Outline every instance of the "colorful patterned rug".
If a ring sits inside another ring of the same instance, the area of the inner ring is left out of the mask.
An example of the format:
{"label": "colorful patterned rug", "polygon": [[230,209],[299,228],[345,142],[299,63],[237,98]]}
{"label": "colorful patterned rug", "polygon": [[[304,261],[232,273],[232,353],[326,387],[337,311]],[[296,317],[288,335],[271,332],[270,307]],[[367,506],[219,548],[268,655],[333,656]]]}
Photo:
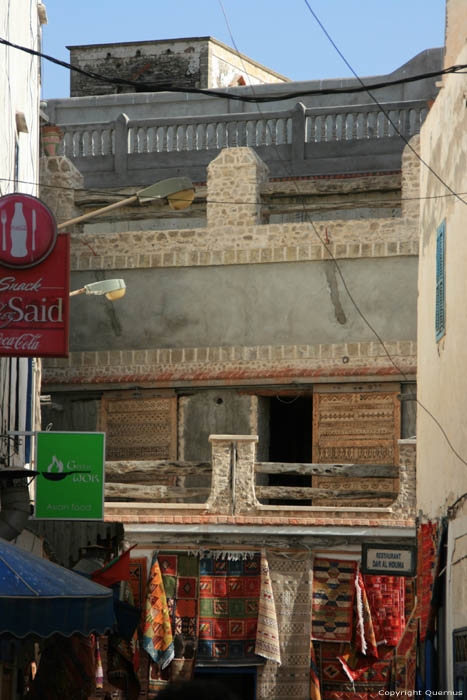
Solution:
{"label": "colorful patterned rug", "polygon": [[364,575],[364,584],[373,617],[379,624],[384,635],[386,644],[392,646],[396,646],[400,639],[402,633],[405,628],[405,582],[404,577],[398,576],[386,576]]}
{"label": "colorful patterned rug", "polygon": [[357,571],[357,563],[352,561],[344,561],[321,558],[315,558],[313,570],[312,634],[312,639],[323,641],[350,642],[352,635],[352,627],[355,591],[355,582]]}
{"label": "colorful patterned rug", "polygon": [[142,614],[143,614],[146,597],[147,573],[147,561],[145,557],[141,558],[131,558],[129,566],[130,568],[130,584],[133,594],[134,605],[142,610]]}
{"label": "colorful patterned rug", "polygon": [[319,652],[316,656],[319,661],[321,685],[321,694],[322,700],[376,700],[382,697],[390,679],[391,659],[376,660],[367,668],[361,671],[355,681],[350,680],[337,656],[348,653],[348,645],[342,645],[328,642],[319,644]]}
{"label": "colorful patterned rug", "polygon": [[420,619],[420,641],[424,642],[429,621],[431,604],[432,591],[437,555],[437,527],[436,523],[429,522],[419,525],[417,540],[418,538],[417,584],[418,612]]}
{"label": "colorful patterned rug", "polygon": [[415,689],[416,673],[416,654],[418,619],[414,617],[407,627],[395,651],[395,688],[403,694],[407,694]]}
{"label": "colorful patterned rug", "polygon": [[322,700],[321,694],[320,671],[318,667],[317,659],[314,646],[312,640],[310,643],[310,700]]}
{"label": "colorful patterned rug", "polygon": [[180,680],[189,680],[193,674],[198,642],[198,621],[197,612],[199,589],[199,556],[184,552],[159,552],[158,559],[165,591],[174,641],[174,659],[170,667],[170,677],[171,681]]}
{"label": "colorful patterned rug", "polygon": [[281,663],[279,635],[274,597],[270,575],[268,561],[264,549],[261,553],[261,586],[259,600],[258,619],[255,650],[256,654],[279,664]]}
{"label": "colorful patterned rug", "polygon": [[258,662],[259,658],[255,653],[257,622],[261,577],[260,554],[256,553],[252,558],[234,560],[221,558],[203,557],[200,561],[199,634],[197,661],[202,664],[245,665]]}
{"label": "colorful patterned rug", "polygon": [[275,600],[278,627],[280,634],[281,667],[270,661],[258,669],[257,697],[279,700],[291,700],[291,698],[308,698],[310,690],[310,654],[312,583],[313,564],[310,552],[267,552],[271,579]]}
{"label": "colorful patterned rug", "polygon": [[163,669],[174,659],[174,648],[171,624],[165,591],[157,556],[154,555],[149,576],[143,628],[143,647],[151,658],[155,662]]}

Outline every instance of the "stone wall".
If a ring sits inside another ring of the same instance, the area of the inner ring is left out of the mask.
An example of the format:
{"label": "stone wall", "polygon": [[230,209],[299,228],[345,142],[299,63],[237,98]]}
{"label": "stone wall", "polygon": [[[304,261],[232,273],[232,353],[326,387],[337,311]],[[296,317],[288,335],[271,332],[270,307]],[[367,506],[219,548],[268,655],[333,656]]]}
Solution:
{"label": "stone wall", "polygon": [[[209,37],[192,38],[77,46],[70,47],[70,62],[82,69],[112,78],[122,78],[144,84],[172,84],[178,87],[216,88],[229,86],[238,77],[243,76],[246,85],[250,79],[254,83],[282,82],[287,79],[244,56],[239,55],[229,47]],[[133,85],[120,86],[98,81],[73,71],[70,74],[70,97],[98,95],[138,91]]]}
{"label": "stone wall", "polygon": [[84,178],[69,159],[65,156],[43,156],[40,160],[40,197],[51,210],[59,224],[79,215],[80,211],[75,204],[76,192],[83,188]]}

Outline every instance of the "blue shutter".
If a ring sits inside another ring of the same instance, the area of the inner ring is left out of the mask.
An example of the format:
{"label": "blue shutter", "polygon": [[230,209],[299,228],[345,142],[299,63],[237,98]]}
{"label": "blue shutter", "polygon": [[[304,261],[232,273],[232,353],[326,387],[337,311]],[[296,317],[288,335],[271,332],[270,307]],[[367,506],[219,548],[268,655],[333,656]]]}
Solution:
{"label": "blue shutter", "polygon": [[435,320],[435,332],[437,341],[441,339],[445,334],[446,330],[446,310],[445,287],[445,221],[437,228],[436,247],[436,297]]}

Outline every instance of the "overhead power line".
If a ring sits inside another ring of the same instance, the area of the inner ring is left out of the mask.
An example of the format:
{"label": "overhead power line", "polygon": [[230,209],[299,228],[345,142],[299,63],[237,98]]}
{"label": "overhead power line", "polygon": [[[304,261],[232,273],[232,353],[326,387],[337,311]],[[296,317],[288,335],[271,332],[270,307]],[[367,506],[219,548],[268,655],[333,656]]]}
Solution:
{"label": "overhead power line", "polygon": [[[125,85],[146,92],[170,92],[200,94],[213,97],[251,103],[262,103],[282,101],[307,96],[312,96],[368,92],[368,88],[360,81],[360,85],[352,87],[330,88],[323,88],[315,90],[298,90],[285,93],[263,96],[255,94],[250,95],[239,93],[235,93],[225,90],[206,89],[180,85],[176,85],[169,81],[163,81],[151,83],[117,77],[107,76],[80,68],[74,65],[43,53],[9,41],[0,37],[0,43],[24,52],[37,56],[69,70],[79,73],[97,81],[119,86]],[[448,74],[456,74],[467,68],[467,64],[459,64],[444,69],[371,84],[371,89],[375,90],[418,81]]]}
{"label": "overhead power line", "polygon": [[[340,278],[346,293],[355,310],[364,323],[379,342],[390,363],[401,376],[407,381],[408,379],[406,372],[401,368],[392,356],[381,336],[361,309],[351,292],[340,266],[330,247],[320,234],[314,222],[311,218],[308,211],[304,207],[304,214],[308,220],[312,227],[314,234],[326,250]],[[455,456],[467,467],[467,462],[453,445],[444,427],[428,408],[417,398],[416,402],[427,414],[437,426],[445,439],[447,444]],[[224,15],[227,27],[234,47],[241,59],[240,53],[236,44],[222,0],[217,0]],[[277,150],[278,156],[284,168],[285,172],[289,173],[288,165],[275,145],[274,146]],[[378,105],[379,103],[369,92],[367,88],[355,72],[351,69],[366,91]],[[444,186],[461,201],[465,201],[447,185]],[[341,54],[321,23],[320,25],[341,56]],[[430,166],[425,163],[411,146],[411,149],[419,159],[422,162],[431,170]],[[304,0],[313,15],[317,19],[314,13],[308,4],[308,0]],[[396,127],[394,127],[406,143],[409,143],[400,133]],[[294,181],[295,186],[298,192],[298,184]],[[442,183],[441,178],[434,173]],[[342,55],[343,60],[350,66]]]}
{"label": "overhead power line", "polygon": [[400,137],[411,151],[417,158],[443,186],[461,202],[467,206],[467,201],[460,197],[440,175],[434,170],[430,164],[425,161],[412,145],[409,140],[400,130],[385,108],[372,93],[373,86],[366,86],[360,77],[338,47],[313,9],[308,0],[304,0],[306,6],[325,35],[345,64],[372,100],[382,112],[395,131]]}

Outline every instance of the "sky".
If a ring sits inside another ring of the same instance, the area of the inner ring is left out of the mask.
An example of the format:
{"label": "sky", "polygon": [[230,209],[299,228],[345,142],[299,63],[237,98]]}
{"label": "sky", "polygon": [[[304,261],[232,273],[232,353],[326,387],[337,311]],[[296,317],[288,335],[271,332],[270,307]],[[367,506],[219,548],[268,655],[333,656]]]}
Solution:
{"label": "sky", "polygon": [[[229,27],[238,50],[256,61],[293,80],[311,80],[352,76],[350,72],[316,22],[307,6],[308,2],[349,63],[360,76],[381,75],[391,72],[425,49],[444,45],[445,0],[163,0],[78,0],[45,0],[49,23],[43,27],[43,52],[65,61],[70,60],[66,45],[91,44],[211,36],[233,47]],[[69,70],[43,61],[43,99],[69,96]]]}

